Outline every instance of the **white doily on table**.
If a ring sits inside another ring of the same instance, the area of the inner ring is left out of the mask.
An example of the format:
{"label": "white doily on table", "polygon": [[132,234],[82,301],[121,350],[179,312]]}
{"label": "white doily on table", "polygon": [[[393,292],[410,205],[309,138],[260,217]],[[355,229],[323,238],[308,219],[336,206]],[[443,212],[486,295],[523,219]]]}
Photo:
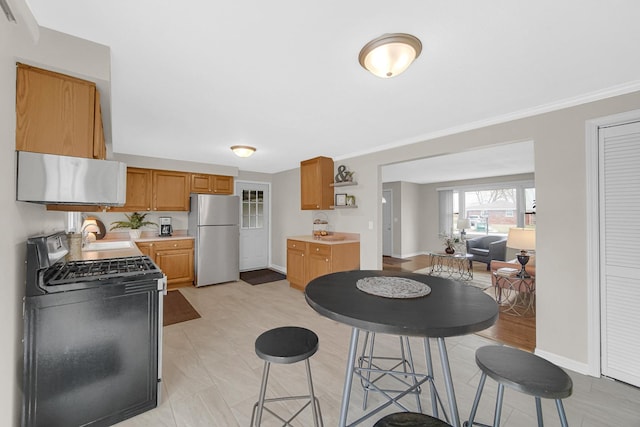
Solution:
{"label": "white doily on table", "polygon": [[415,298],[427,295],[431,292],[431,288],[426,284],[410,279],[399,277],[366,277],[357,281],[356,286],[361,291],[374,295],[389,298]]}

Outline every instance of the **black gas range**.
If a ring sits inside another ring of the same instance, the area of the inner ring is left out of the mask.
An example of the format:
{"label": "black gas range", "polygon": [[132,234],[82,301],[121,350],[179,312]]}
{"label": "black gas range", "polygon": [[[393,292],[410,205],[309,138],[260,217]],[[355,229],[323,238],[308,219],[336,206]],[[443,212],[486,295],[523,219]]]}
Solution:
{"label": "black gas range", "polygon": [[61,232],[33,237],[27,241],[27,273],[26,296],[35,296],[39,295],[113,285],[136,281],[143,279],[161,279],[163,275],[162,271],[146,256],[138,256],[92,260],[63,261],[68,252],[66,235]]}
{"label": "black gas range", "polygon": [[166,279],[161,270],[146,256],[138,256],[82,261],[64,261],[65,256],[69,253],[65,232],[58,232],[34,237],[27,240],[27,272],[24,305],[24,361],[22,426],[109,426],[157,406],[161,369],[163,292],[166,292]]}

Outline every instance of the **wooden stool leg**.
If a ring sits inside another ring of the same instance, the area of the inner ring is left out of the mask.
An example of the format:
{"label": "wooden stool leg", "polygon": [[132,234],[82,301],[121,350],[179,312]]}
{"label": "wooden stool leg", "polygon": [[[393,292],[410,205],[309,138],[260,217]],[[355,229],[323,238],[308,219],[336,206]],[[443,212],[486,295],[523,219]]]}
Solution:
{"label": "wooden stool leg", "polygon": [[468,422],[464,424],[469,427],[473,426],[474,421],[475,417],[479,404],[482,393],[485,383],[487,375],[483,372],[481,376],[476,394]]}
{"label": "wooden stool leg", "polygon": [[540,397],[535,397],[536,409],[537,418],[538,422],[538,427],[543,427],[544,424],[543,419],[543,415],[542,410],[541,401]]}
{"label": "wooden stool leg", "polygon": [[504,391],[504,385],[501,383],[499,383],[495,409],[494,422],[493,426],[495,427],[499,427],[500,423],[502,405],[503,401]]}
{"label": "wooden stool leg", "polygon": [[558,413],[560,418],[561,426],[564,427],[568,427],[568,423],[567,420],[562,401],[561,399],[557,399],[555,400]]}

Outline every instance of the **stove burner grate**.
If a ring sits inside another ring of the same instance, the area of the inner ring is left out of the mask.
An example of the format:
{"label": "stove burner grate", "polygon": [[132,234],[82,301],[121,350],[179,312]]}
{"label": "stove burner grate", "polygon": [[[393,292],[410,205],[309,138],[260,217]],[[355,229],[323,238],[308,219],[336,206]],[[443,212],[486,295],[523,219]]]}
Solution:
{"label": "stove burner grate", "polygon": [[55,285],[69,283],[74,283],[82,281],[110,279],[116,277],[137,276],[146,274],[146,273],[159,271],[153,262],[146,256],[134,257],[117,258],[101,260],[64,262],[57,263],[44,272],[43,280],[45,285]]}

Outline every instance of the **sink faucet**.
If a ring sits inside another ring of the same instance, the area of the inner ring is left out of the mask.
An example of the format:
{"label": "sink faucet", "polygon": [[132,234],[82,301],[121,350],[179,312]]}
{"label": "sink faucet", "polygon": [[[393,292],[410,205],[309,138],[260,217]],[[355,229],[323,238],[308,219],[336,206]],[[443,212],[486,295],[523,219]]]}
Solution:
{"label": "sink faucet", "polygon": [[88,242],[88,237],[89,233],[100,234],[100,230],[95,219],[85,219],[81,230],[82,238],[82,246],[84,247]]}

